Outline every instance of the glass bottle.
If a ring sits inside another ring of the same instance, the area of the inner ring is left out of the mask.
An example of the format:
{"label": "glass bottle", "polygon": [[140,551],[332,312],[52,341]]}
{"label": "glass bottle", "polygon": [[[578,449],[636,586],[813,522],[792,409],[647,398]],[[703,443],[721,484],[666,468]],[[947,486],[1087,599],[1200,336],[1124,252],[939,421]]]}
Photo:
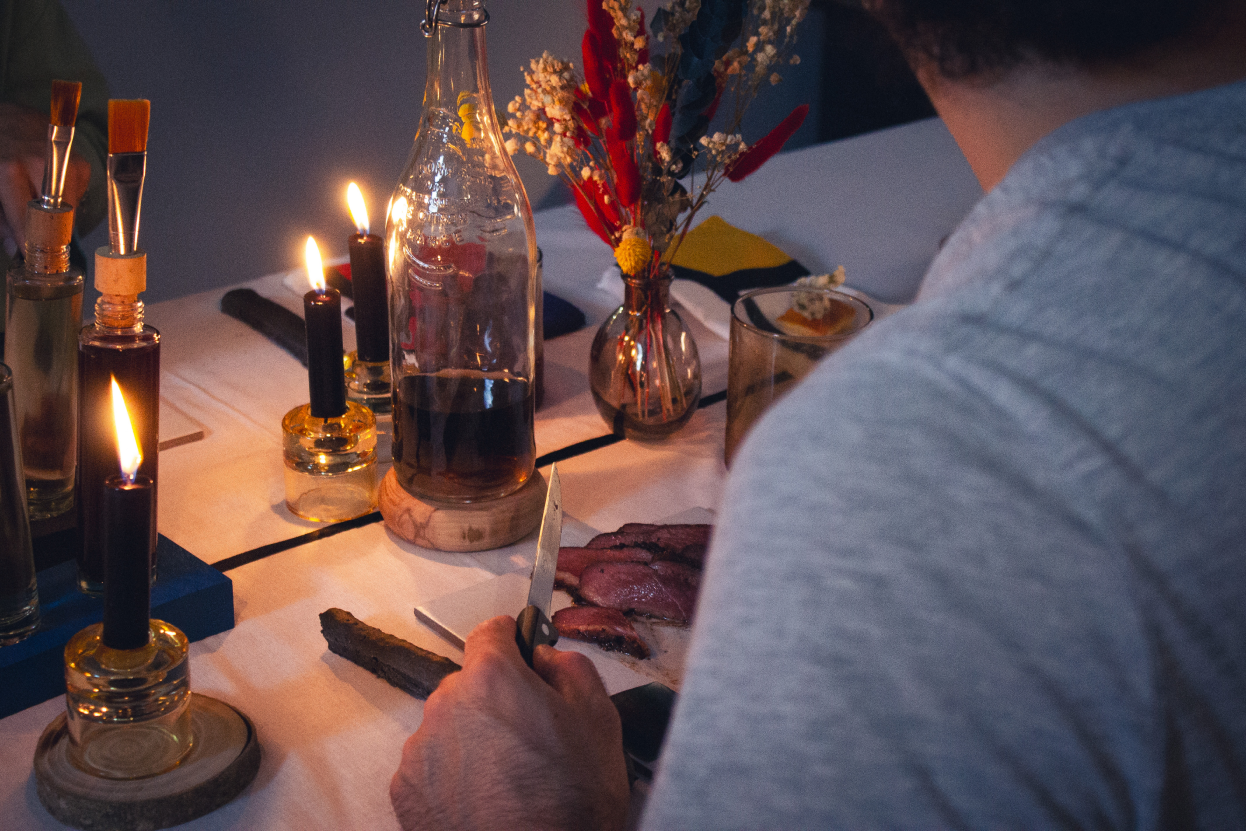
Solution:
{"label": "glass bottle", "polygon": [[[157,500],[160,367],[160,332],[144,322],[144,305],[137,295],[104,294],[96,301],[95,322],[81,329],[78,347],[78,369],[80,390],[78,466],[78,522],[80,545],[78,555],[78,585],[82,591],[98,595],[103,589],[104,558],[102,533],[104,485],[117,469],[117,446],[112,414],[110,378],[115,377],[126,396],[139,445],[150,450],[144,454],[138,473],[153,481],[153,501]],[[114,255],[104,248],[97,252],[97,288],[102,260],[117,261],[147,256],[141,252],[129,255]],[[148,556],[154,556],[157,540],[156,524],[152,523]],[[154,579],[156,562],[151,562]]]}
{"label": "glass bottle", "polygon": [[31,519],[43,519],[66,513],[73,505],[76,454],[78,397],[75,336],[81,326],[83,271],[70,265],[68,249],[72,233],[73,209],[67,206],[48,207],[35,200],[28,205],[25,262],[11,269],[7,276],[7,315],[4,336],[4,356],[13,373],[17,424],[25,471],[25,486]]}
{"label": "glass bottle", "polygon": [[701,394],[701,365],[695,341],[669,303],[670,273],[663,268],[656,273],[625,277],[625,302],[601,325],[590,349],[590,389],[597,408],[614,433],[637,439],[656,439],[669,435],[685,424],[695,411]]}
{"label": "glass bottle", "polygon": [[425,31],[429,38],[428,76],[422,114],[412,153],[391,201],[386,230],[394,390],[394,469],[401,487],[418,498],[464,503],[500,497],[519,489],[534,474],[535,446],[533,433],[537,259],[533,221],[525,190],[505,148],[488,81],[484,25],[489,18],[481,0],[429,0]]}
{"label": "glass bottle", "polygon": [[40,611],[21,456],[18,451],[16,423],[14,419],[12,377],[7,367],[0,363],[0,478],[0,540],[0,645],[16,643],[33,633],[39,624]]}

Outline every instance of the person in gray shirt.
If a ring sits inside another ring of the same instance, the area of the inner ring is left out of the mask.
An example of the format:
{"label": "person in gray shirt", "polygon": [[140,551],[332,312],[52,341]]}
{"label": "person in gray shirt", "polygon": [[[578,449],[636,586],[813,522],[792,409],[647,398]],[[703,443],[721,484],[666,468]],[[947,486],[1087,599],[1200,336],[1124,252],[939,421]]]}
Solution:
{"label": "person in gray shirt", "polygon": [[[942,248],[913,306],[877,324],[829,360],[759,423],[734,460],[702,587],[684,685],[643,822],[647,829],[942,827],[1246,828],[1246,3],[1154,0],[1079,2],[874,0],[873,9],[894,33],[988,194]],[[621,827],[625,812],[617,735],[596,676],[574,656],[543,648],[531,673],[520,662],[506,618],[482,626],[469,641],[464,671],[431,697],[390,789],[403,827]]]}

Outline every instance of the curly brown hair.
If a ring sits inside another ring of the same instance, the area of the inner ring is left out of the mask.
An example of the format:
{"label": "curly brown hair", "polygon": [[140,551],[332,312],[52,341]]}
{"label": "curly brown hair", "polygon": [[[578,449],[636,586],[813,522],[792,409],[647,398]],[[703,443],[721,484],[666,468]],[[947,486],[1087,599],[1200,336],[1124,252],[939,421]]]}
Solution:
{"label": "curly brown hair", "polygon": [[961,78],[1002,72],[1029,59],[1088,65],[1126,59],[1189,32],[1210,11],[1242,0],[1022,0],[865,0],[864,5],[884,24],[911,60],[931,62],[944,77]]}

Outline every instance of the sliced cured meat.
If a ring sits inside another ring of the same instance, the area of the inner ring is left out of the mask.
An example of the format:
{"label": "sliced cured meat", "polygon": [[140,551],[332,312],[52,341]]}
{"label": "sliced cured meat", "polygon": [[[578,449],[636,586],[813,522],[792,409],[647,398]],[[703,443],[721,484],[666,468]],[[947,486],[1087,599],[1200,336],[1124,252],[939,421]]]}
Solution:
{"label": "sliced cured meat", "polygon": [[673,561],[656,561],[650,566],[662,582],[674,591],[685,592],[690,592],[694,600],[699,587],[701,576],[700,570],[685,563]]}
{"label": "sliced cured meat", "polygon": [[586,545],[590,548],[605,549],[617,547],[644,545],[653,545],[652,534],[645,530],[627,531],[621,531],[599,534],[591,539]]}
{"label": "sliced cured meat", "polygon": [[650,563],[654,558],[653,553],[646,549],[634,547],[599,549],[583,547],[562,547],[559,551],[555,577],[556,586],[568,589],[577,588],[584,568],[596,562],[629,562]]}
{"label": "sliced cured meat", "polygon": [[708,545],[713,525],[705,524],[655,524],[627,523],[618,530],[627,533],[647,533],[653,541],[665,547],[678,551],[690,545]]}
{"label": "sliced cured meat", "polygon": [[690,619],[695,605],[696,588],[687,572],[692,570],[685,565],[682,569],[667,568],[682,565],[668,562],[660,570],[640,563],[595,563],[585,568],[580,577],[579,594],[585,601],[595,605],[684,623]]}
{"label": "sliced cured meat", "polygon": [[615,609],[592,606],[573,606],[557,611],[553,616],[552,621],[561,637],[593,642],[606,649],[617,651],[642,659],[649,656],[650,651],[623,613]]}
{"label": "sliced cured meat", "polygon": [[666,524],[626,523],[615,532],[596,535],[586,546],[590,548],[642,547],[653,551],[656,556],[665,559],[678,559],[698,565],[703,563],[713,526],[706,524]]}

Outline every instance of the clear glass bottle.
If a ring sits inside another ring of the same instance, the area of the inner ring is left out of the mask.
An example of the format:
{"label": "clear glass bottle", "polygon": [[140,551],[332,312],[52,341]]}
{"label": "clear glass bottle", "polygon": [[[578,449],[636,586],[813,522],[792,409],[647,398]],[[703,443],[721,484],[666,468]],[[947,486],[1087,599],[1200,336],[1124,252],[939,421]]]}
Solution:
{"label": "clear glass bottle", "polygon": [[698,350],[694,340],[669,302],[670,272],[664,270],[654,275],[625,276],[625,302],[600,326],[590,350],[590,387],[594,401],[602,417],[616,434],[638,439],[657,439],[675,432],[693,415],[700,398],[702,377]]}
{"label": "clear glass bottle", "polygon": [[392,198],[386,229],[387,272],[390,291],[395,474],[402,487],[416,497],[438,501],[472,502],[505,496],[525,484],[534,472],[535,342],[537,287],[535,232],[528,198],[504,145],[489,85],[484,27],[488,17],[481,0],[429,0],[425,32],[429,35],[428,76],[422,115],[411,156]]}
{"label": "clear glass bottle", "polygon": [[0,540],[0,645],[16,643],[33,633],[39,624],[40,612],[21,457],[18,451],[18,439],[13,404],[12,377],[7,367],[0,363],[0,478]]}
{"label": "clear glass bottle", "polygon": [[[126,396],[139,447],[147,448],[138,472],[153,481],[153,502],[158,500],[158,451],[160,368],[160,332],[144,322],[144,304],[136,296],[104,295],[97,300],[94,323],[81,329],[78,346],[80,405],[78,416],[78,526],[79,530],[78,583],[82,591],[99,595],[103,590],[104,559],[102,525],[105,480],[117,473],[117,448],[112,415],[110,377],[115,377]],[[153,522],[148,555],[154,556],[157,540],[156,527]],[[151,562],[154,580],[156,563]]]}
{"label": "clear glass bottle", "polygon": [[31,519],[43,519],[66,513],[73,505],[76,454],[78,402],[76,340],[82,322],[83,272],[70,264],[68,248],[72,232],[73,210],[67,206],[45,207],[37,199],[27,208],[28,234],[24,263],[11,269],[7,277],[7,316],[4,337],[4,355],[13,373],[17,423],[25,471],[25,485]]}

